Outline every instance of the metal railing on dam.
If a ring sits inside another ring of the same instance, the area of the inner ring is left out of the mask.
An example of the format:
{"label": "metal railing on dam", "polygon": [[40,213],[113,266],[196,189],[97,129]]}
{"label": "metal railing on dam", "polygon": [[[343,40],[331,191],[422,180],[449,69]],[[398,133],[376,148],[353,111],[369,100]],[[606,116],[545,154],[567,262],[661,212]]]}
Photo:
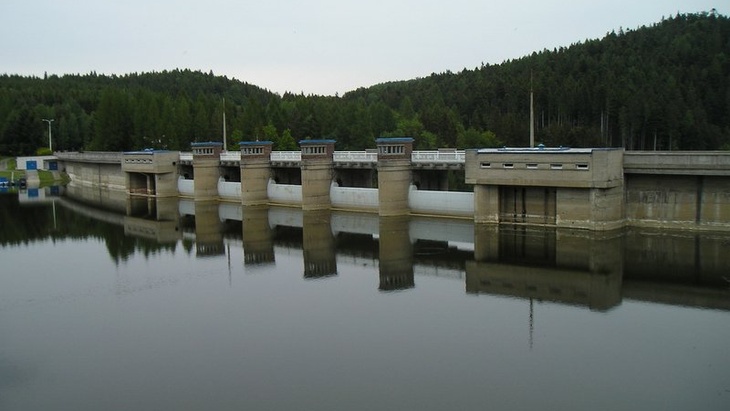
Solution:
{"label": "metal railing on dam", "polygon": [[[427,151],[414,151],[411,156],[411,162],[418,164],[424,163],[447,164],[464,164],[466,160],[465,150],[429,150]],[[335,151],[333,154],[333,163],[352,163],[352,162],[377,164],[378,156],[377,152],[367,151]],[[301,151],[271,151],[270,158],[270,162],[301,162]],[[229,151],[220,153],[220,160],[227,162],[240,162],[241,158],[241,151]],[[180,160],[186,162],[192,162],[194,155],[190,152],[180,152]]]}

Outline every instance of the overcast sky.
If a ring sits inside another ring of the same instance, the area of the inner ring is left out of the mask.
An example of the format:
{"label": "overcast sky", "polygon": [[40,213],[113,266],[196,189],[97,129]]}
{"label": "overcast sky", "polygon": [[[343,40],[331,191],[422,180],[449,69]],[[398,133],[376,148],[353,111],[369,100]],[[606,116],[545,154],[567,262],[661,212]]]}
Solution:
{"label": "overcast sky", "polygon": [[451,70],[473,69],[483,64],[495,64],[542,50],[602,37],[609,31],[650,25],[677,13],[693,13],[715,9],[724,16],[729,12],[727,0],[426,0],[264,0],[250,1],[198,0],[0,0],[0,73],[31,75],[80,73],[119,74],[190,68],[248,82],[278,93],[335,94],[388,81],[405,80]]}

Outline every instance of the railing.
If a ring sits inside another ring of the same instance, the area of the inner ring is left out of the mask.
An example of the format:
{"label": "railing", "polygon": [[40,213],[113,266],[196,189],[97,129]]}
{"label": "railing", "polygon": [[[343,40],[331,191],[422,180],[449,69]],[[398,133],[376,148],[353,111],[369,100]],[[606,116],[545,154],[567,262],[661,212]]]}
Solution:
{"label": "railing", "polygon": [[220,155],[220,160],[223,161],[240,161],[241,159],[241,152],[239,151],[228,151],[226,152],[222,152]]}
{"label": "railing", "polygon": [[270,158],[271,161],[277,161],[282,162],[280,161],[291,162],[297,162],[301,161],[301,151],[276,151],[271,153]]}
{"label": "railing", "polygon": [[[461,164],[465,163],[465,151],[461,150],[455,150],[451,151],[416,151],[412,152],[411,161],[415,163],[440,163]],[[364,162],[377,163],[379,155],[375,152],[363,151],[334,151],[333,156],[333,162]],[[273,151],[270,156],[270,160],[274,162],[301,162],[301,151]],[[241,161],[241,152],[233,151],[231,152],[222,152],[220,156],[221,161]],[[192,152],[180,152],[180,161],[192,161],[193,157]]]}
{"label": "railing", "polygon": [[54,153],[59,160],[66,161],[98,163],[121,164],[122,160],[122,152],[58,152]]}
{"label": "railing", "polygon": [[187,180],[181,177],[180,177],[177,182],[178,188],[178,192],[183,195],[187,195],[192,196],[194,195],[194,180]]}
{"label": "railing", "polygon": [[416,151],[412,152],[411,161],[415,163],[452,163],[454,164],[465,163],[465,151],[461,150],[456,150],[452,151]]}
{"label": "railing", "polygon": [[377,162],[377,152],[357,151],[335,151],[333,154],[333,162],[369,162],[373,163]]}

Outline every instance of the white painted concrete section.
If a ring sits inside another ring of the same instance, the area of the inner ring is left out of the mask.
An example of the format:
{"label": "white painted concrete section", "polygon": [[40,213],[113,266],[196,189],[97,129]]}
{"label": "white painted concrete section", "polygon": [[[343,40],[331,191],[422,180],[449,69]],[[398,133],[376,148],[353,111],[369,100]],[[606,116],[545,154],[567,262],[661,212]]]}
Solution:
{"label": "white painted concrete section", "polygon": [[[474,225],[472,220],[463,220],[415,217],[409,223],[409,233],[412,244],[418,239],[449,242],[449,246],[463,245],[462,249],[474,244]],[[379,233],[380,216],[373,214],[352,212],[334,211],[331,215],[331,227],[333,235],[342,232],[371,235],[377,237]],[[303,212],[300,208],[272,207],[269,210],[269,225],[273,228],[277,226],[303,227]]]}
{"label": "white painted concrete section", "polygon": [[474,244],[474,224],[472,220],[462,220],[431,218],[425,219],[415,219],[410,222],[409,227],[409,235],[413,244],[417,239],[437,241],[446,241],[450,243],[469,244]]}
{"label": "white painted concrete section", "polygon": [[277,184],[270,180],[267,187],[267,194],[270,201],[275,203],[296,204],[302,204],[302,185],[295,185]]}
{"label": "white painted concrete section", "polygon": [[276,207],[269,208],[269,224],[272,229],[277,226],[298,227],[303,227],[303,213],[301,209],[284,208]]}
{"label": "white painted concrete section", "polygon": [[357,209],[373,210],[377,211],[379,207],[378,189],[372,188],[339,187],[333,183],[330,189],[330,200],[333,207]]}
{"label": "white painted concrete section", "polygon": [[192,196],[194,195],[194,180],[190,179],[185,179],[181,177],[178,180],[178,190],[179,194],[183,195]]}
{"label": "white painted concrete section", "polygon": [[218,189],[219,197],[226,199],[234,199],[240,201],[241,199],[241,182],[227,182],[221,177],[218,182]]}
{"label": "white painted concrete section", "polygon": [[377,214],[355,213],[351,213],[333,213],[331,217],[331,223],[333,234],[336,235],[340,232],[345,232],[349,233],[373,235],[378,235],[379,231],[379,218]]}
{"label": "white painted concrete section", "polygon": [[466,192],[454,192],[418,190],[415,186],[411,185],[409,193],[409,206],[412,212],[426,214],[456,216],[473,217],[474,213],[474,194]]}
{"label": "white painted concrete section", "polygon": [[224,203],[220,203],[218,211],[219,211],[219,218],[221,222],[228,220],[238,221],[242,221],[242,217],[243,209],[240,204]]}
{"label": "white painted concrete section", "polygon": [[195,214],[195,204],[193,200],[187,199],[181,199],[178,203],[178,211],[181,216],[190,215],[194,216]]}

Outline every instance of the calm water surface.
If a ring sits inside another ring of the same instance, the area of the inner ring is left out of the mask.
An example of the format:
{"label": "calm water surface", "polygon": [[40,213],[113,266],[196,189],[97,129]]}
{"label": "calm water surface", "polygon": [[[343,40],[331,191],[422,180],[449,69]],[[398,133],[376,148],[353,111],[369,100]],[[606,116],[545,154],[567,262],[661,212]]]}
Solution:
{"label": "calm water surface", "polygon": [[12,193],[0,195],[0,410],[19,410],[559,410],[730,410],[730,236],[718,234],[632,231],[607,235],[505,227],[485,228],[460,220],[382,219],[369,215],[273,208],[245,209],[235,205],[185,201],[129,202],[101,195],[28,198]]}

